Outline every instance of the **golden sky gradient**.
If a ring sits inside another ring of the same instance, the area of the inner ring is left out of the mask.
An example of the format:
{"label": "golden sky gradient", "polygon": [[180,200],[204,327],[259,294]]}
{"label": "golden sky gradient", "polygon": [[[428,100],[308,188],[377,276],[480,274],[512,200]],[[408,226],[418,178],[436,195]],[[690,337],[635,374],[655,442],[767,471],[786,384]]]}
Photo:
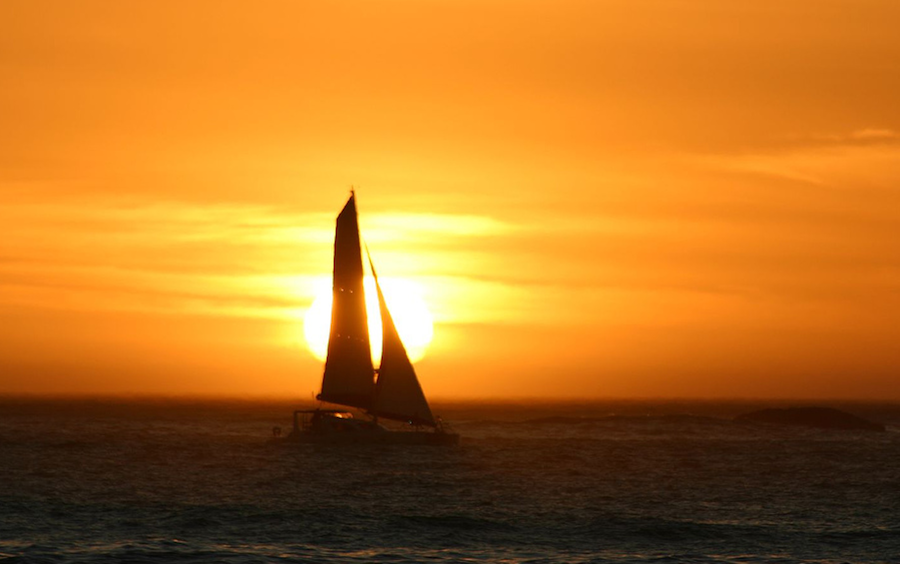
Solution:
{"label": "golden sky gradient", "polygon": [[353,184],[358,187],[360,223],[381,275],[420,283],[436,321],[434,343],[417,368],[428,397],[771,397],[900,399],[900,3],[893,0],[627,1],[421,0],[305,2],[155,2],[6,0],[0,8],[0,393],[289,395],[307,398],[319,387],[322,366],[303,345],[302,315],[330,270],[334,219]]}

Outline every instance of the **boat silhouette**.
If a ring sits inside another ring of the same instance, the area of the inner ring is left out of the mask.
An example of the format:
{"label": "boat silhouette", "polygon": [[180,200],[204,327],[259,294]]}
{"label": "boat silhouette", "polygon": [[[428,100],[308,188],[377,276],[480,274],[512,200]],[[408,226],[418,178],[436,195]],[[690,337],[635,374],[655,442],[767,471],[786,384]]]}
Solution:
{"label": "boat silhouette", "polygon": [[[433,415],[408,355],[397,330],[381,289],[371,256],[366,249],[377,293],[382,325],[382,348],[379,369],[375,368],[372,360],[363,281],[364,275],[355,193],[351,192],[351,196],[337,217],[334,247],[333,292],[331,325],[321,389],[315,398],[322,402],[361,410],[367,417],[356,419],[351,411],[334,409],[298,410],[294,412],[293,427],[286,439],[293,442],[335,444],[407,444],[458,445],[459,439],[440,418]],[[387,420],[403,424],[387,428],[378,421]]]}

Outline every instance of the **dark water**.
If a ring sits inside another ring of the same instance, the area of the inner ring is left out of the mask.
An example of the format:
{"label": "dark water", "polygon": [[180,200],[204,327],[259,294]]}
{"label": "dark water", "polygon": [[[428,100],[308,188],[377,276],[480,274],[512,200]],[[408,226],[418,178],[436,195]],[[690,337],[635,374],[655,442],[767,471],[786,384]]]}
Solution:
{"label": "dark water", "polygon": [[[288,425],[292,406],[286,403],[8,400],[0,400],[0,560],[8,562],[439,562],[900,562],[900,406],[859,404],[840,407],[891,425],[886,433],[764,428],[730,422],[729,417],[755,406],[726,403],[607,403],[533,406],[449,405],[439,409],[465,438],[458,448],[277,446],[266,442],[273,425]],[[534,420],[551,416],[590,417],[599,419]]]}

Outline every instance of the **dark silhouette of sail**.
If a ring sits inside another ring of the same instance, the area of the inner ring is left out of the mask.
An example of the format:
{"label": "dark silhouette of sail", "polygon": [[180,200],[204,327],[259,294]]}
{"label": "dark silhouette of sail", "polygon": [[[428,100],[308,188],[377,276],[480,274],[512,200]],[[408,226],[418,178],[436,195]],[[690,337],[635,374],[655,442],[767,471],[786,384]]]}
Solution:
{"label": "dark silhouette of sail", "polygon": [[380,417],[408,422],[418,425],[436,426],[434,418],[388,309],[370,255],[369,260],[376,286],[382,323],[383,342],[382,355],[375,391],[373,406],[368,410],[371,414]]}
{"label": "dark silhouette of sail", "polygon": [[370,409],[374,392],[374,369],[371,358],[363,282],[363,269],[355,198],[353,194],[337,218],[336,227],[333,281],[333,299],[331,327],[321,393],[316,397],[320,400],[347,406]]}

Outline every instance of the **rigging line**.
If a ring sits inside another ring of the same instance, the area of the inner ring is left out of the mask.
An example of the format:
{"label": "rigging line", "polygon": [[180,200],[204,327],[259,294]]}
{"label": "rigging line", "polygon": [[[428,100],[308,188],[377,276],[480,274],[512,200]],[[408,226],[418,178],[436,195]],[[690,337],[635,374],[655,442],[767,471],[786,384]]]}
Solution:
{"label": "rigging line", "polygon": [[[363,241],[363,246],[365,247],[366,253],[368,260],[369,266],[377,287],[377,274],[375,270],[373,260],[367,243]],[[362,237],[360,234],[360,238],[362,242]]]}

